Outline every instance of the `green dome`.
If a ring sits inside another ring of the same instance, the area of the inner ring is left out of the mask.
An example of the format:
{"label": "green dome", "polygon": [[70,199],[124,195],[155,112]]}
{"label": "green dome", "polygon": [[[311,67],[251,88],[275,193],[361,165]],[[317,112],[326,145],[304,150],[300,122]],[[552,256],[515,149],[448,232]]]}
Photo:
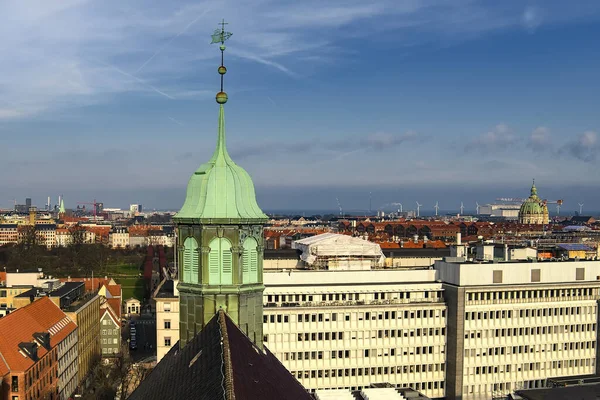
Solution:
{"label": "green dome", "polygon": [[248,222],[252,223],[265,221],[269,218],[264,214],[257,204],[252,180],[248,173],[234,162],[228,154],[225,143],[224,107],[220,104],[218,136],[217,146],[213,155],[207,163],[201,165],[188,182],[186,199],[182,208],[174,217],[175,221],[182,222],[231,223]]}
{"label": "green dome", "polygon": [[525,200],[525,202],[521,205],[520,210],[520,214],[522,215],[533,214],[541,214],[544,212],[543,207],[538,198],[537,202],[535,199],[529,198]]}

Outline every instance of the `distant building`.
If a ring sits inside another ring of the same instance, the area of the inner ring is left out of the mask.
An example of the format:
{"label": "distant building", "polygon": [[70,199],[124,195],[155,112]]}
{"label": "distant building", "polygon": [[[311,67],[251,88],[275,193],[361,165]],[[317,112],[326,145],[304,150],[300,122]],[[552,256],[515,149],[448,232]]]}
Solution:
{"label": "distant building", "polygon": [[537,189],[534,182],[531,189],[531,196],[525,200],[521,206],[519,211],[518,220],[519,224],[542,224],[544,225],[549,223],[549,214],[547,204],[537,194]]}
{"label": "distant building", "polygon": [[141,304],[139,300],[134,298],[130,298],[130,299],[125,300],[125,306],[126,314],[130,316],[131,315],[136,315],[140,314],[141,306]]}
{"label": "distant building", "polygon": [[142,212],[143,209],[142,204],[130,204],[130,208],[129,208],[131,215],[137,215],[137,214]]}

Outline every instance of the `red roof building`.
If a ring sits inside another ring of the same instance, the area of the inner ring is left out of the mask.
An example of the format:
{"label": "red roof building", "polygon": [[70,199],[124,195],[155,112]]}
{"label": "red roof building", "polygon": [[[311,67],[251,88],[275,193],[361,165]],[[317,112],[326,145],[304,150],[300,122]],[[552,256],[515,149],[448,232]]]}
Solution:
{"label": "red roof building", "polygon": [[[76,324],[47,297],[43,297],[27,306],[17,310],[0,319],[0,376],[2,380],[1,392],[4,399],[60,398],[61,394],[67,397],[72,394],[76,386],[77,356]],[[62,346],[59,353],[59,344],[64,343],[68,345]],[[75,374],[68,371],[75,369]],[[69,350],[74,353],[66,354]]]}

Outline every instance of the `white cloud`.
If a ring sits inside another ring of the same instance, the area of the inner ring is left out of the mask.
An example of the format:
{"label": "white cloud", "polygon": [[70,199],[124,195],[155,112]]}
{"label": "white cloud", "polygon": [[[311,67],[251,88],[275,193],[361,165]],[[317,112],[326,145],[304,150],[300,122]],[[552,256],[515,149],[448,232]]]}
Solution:
{"label": "white cloud", "polygon": [[536,151],[543,151],[552,148],[552,139],[550,135],[550,130],[546,127],[541,126],[534,129],[531,133],[528,139],[527,146]]}
{"label": "white cloud", "polygon": [[222,16],[229,20],[234,37],[227,53],[300,79],[307,69],[304,65],[331,61],[337,57],[348,57],[348,49],[341,47],[342,38],[371,36],[374,41],[384,35],[390,40],[409,45],[425,40],[468,37],[523,24],[531,28],[538,26],[542,14],[546,24],[597,14],[600,7],[590,3],[576,8],[557,2],[523,10],[519,2],[510,2],[499,7],[491,3],[469,0],[381,0],[370,2],[347,0],[289,2],[269,0],[239,0],[207,1],[175,0],[167,2],[159,0],[106,0],[101,2],[89,0],[5,0],[0,3],[0,48],[3,58],[0,68],[0,91],[7,104],[0,105],[0,119],[25,117],[49,110],[93,104],[110,100],[113,96],[128,92],[138,92],[170,100],[186,90],[181,78],[193,76],[203,84],[197,73],[204,60],[218,58],[218,52],[207,45],[210,34]]}
{"label": "white cloud", "polygon": [[467,146],[467,150],[473,147],[483,151],[502,150],[518,142],[518,138],[510,128],[505,124],[498,124],[491,130],[482,134],[470,142]]}
{"label": "white cloud", "polygon": [[597,154],[600,150],[600,146],[598,142],[598,134],[594,131],[586,131],[567,143],[563,149],[563,153],[566,153],[584,162],[593,162],[597,160]]}

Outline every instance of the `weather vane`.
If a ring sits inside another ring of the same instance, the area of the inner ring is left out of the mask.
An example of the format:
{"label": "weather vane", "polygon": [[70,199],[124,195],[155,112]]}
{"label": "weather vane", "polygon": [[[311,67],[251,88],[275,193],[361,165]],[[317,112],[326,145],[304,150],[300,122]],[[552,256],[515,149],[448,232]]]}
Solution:
{"label": "weather vane", "polygon": [[224,42],[231,37],[232,33],[225,31],[225,25],[229,24],[223,20],[218,24],[221,25],[221,29],[216,29],[213,34],[211,44],[218,43],[222,44],[219,47],[221,51],[221,64],[218,69],[218,73],[220,74],[221,78],[221,85],[220,92],[216,96],[216,100],[218,104],[225,104],[229,98],[223,89],[223,82],[224,74],[228,71],[224,65],[224,52],[226,48]]}

